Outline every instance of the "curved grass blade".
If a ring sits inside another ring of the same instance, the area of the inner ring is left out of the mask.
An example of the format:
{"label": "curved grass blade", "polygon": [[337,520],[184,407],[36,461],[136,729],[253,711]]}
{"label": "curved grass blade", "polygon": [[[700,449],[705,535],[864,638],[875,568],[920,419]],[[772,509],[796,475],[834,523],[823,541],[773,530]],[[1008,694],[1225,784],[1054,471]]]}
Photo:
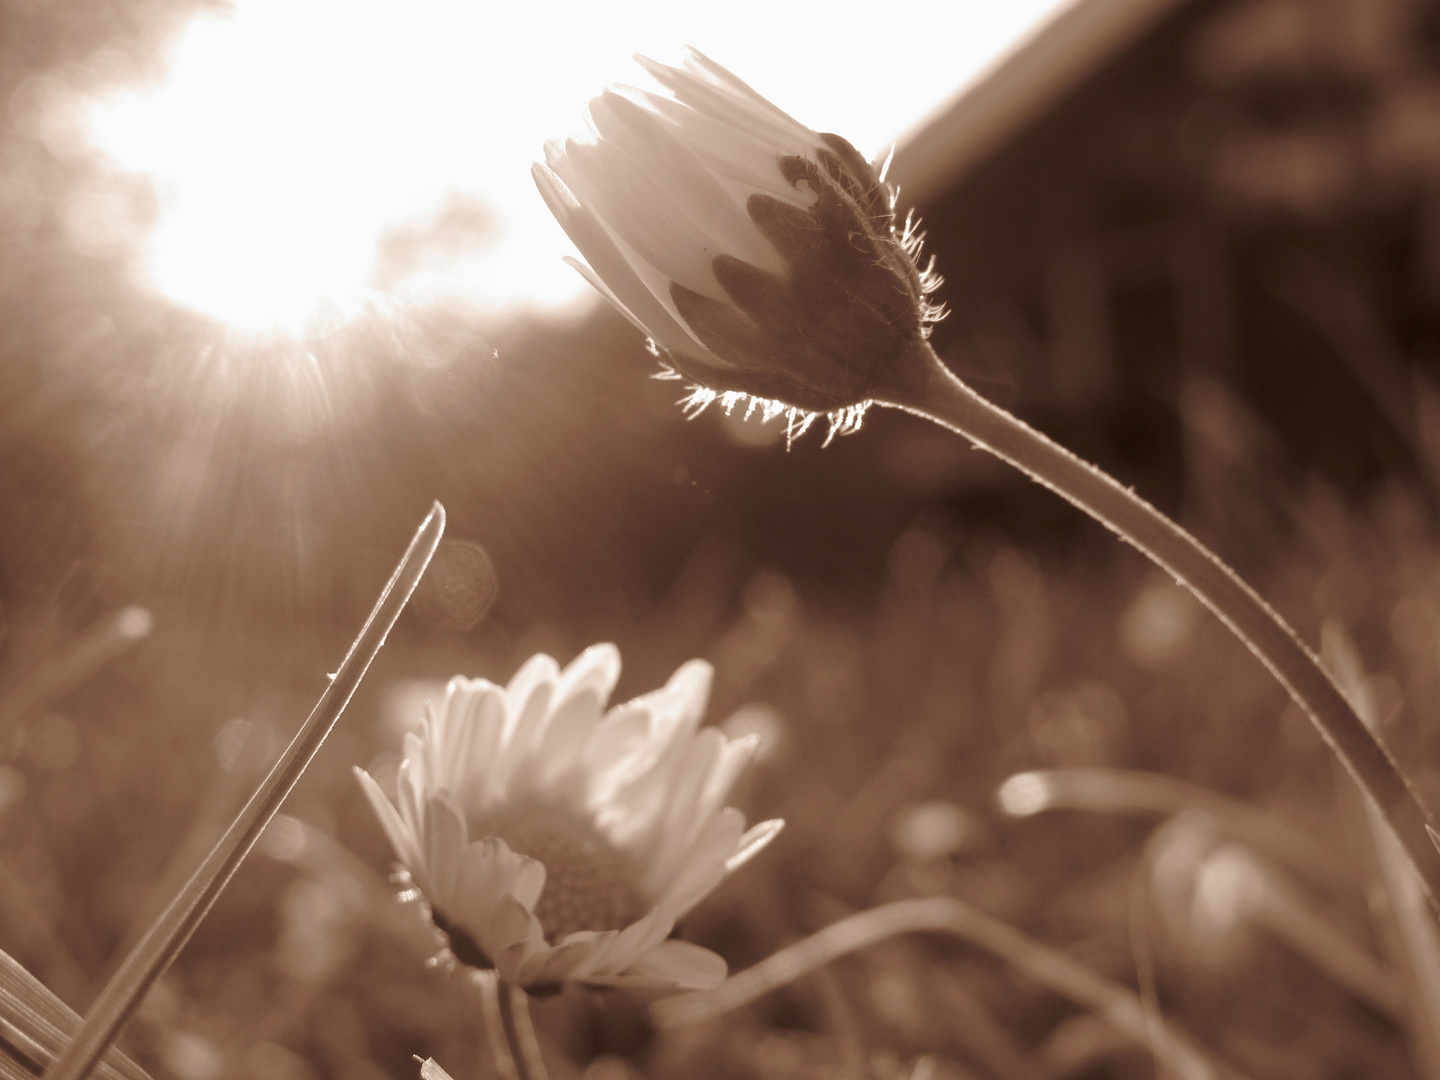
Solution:
{"label": "curved grass blade", "polygon": [[660,1030],[702,1022],[744,1005],[848,953],[865,948],[899,934],[923,932],[948,934],[994,953],[1046,987],[1087,1008],[1154,1054],[1161,1071],[1184,1080],[1240,1080],[1234,1068],[1216,1061],[1172,1022],[1149,1016],[1135,993],[1113,982],[1056,949],[1033,940],[1012,927],[948,896],[898,900],[848,916],[785,948],[710,990],[684,992],[651,1004],[651,1019]]}
{"label": "curved grass blade", "polygon": [[178,953],[310,763],[350,699],[426,569],[445,528],[445,510],[437,501],[419,528],[335,676],[283,755],[197,870],[130,953],[99,996],[72,1042],[45,1076],[47,1080],[83,1080],[152,985]]}
{"label": "curved grass blade", "polygon": [[[1395,837],[1374,804],[1359,790],[1346,784],[1350,814],[1364,823],[1363,833],[1371,841],[1367,848],[1361,841],[1364,860],[1371,883],[1371,909],[1402,990],[1403,1016],[1411,1035],[1411,1053],[1417,1074],[1427,1080],[1440,1080],[1440,931],[1424,897],[1423,887]],[[1343,624],[1332,616],[1322,626],[1322,657],[1363,720],[1374,729],[1382,722],[1360,653]]]}
{"label": "curved grass blade", "polygon": [[1302,873],[1309,881],[1331,888],[1343,888],[1349,883],[1344,868],[1337,866],[1333,854],[1277,816],[1192,783],[1156,773],[1101,767],[1075,767],[1015,773],[999,786],[996,796],[1002,810],[1014,817],[1026,817],[1050,810],[1072,809],[1115,814],[1170,817],[1189,811],[1200,811],[1210,816],[1225,833],[1278,863]]}

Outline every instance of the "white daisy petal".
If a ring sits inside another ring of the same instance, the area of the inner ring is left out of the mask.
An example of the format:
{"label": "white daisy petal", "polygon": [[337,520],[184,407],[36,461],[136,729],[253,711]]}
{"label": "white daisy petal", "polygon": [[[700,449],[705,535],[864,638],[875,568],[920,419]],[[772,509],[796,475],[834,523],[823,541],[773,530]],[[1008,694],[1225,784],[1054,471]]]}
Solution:
{"label": "white daisy petal", "polygon": [[455,728],[468,729],[469,735],[463,740],[457,735],[454,740],[456,758],[450,763],[456,786],[453,790],[468,808],[485,793],[484,779],[499,753],[507,722],[507,704],[504,690],[484,680],[473,680],[470,685],[471,692],[461,703],[461,710],[453,719]]}
{"label": "white daisy petal", "polygon": [[[674,309],[667,292],[664,296],[657,295],[641,277],[630,257],[588,209],[584,209],[552,169],[538,162],[532,169],[532,174],[550,209],[592,268],[586,275],[594,274],[612,289],[622,311],[633,317],[640,329],[656,339],[663,349],[681,355],[692,355],[710,365],[728,366],[700,343]],[[647,273],[655,272],[647,266]]]}
{"label": "white daisy petal", "polygon": [[741,130],[762,133],[782,144],[793,145],[799,140],[801,146],[818,142],[818,137],[784,114],[758,106],[751,97],[733,94],[698,76],[693,72],[661,65],[642,57],[636,57],[642,66],[659,82],[673,93],[675,99],[701,114],[723,120]]}
{"label": "white daisy petal", "polygon": [[741,838],[734,853],[726,861],[726,873],[732,872],[747,862],[770,844],[783,829],[785,822],[781,819],[770,819],[751,827]]}
{"label": "white daisy petal", "polygon": [[537,654],[526,661],[507,684],[505,692],[508,701],[515,710],[523,708],[530,698],[533,691],[541,685],[552,685],[558,680],[560,672],[558,664],[552,657],[544,654]]}
{"label": "white daisy petal", "polygon": [[609,644],[594,646],[584,652],[562,672],[553,700],[545,716],[533,726],[526,743],[526,752],[533,756],[532,771],[543,784],[567,772],[597,724],[620,672],[619,650]]}
{"label": "white daisy petal", "polygon": [[439,778],[435,774],[433,767],[433,755],[428,750],[429,743],[421,735],[414,732],[407,732],[403,741],[404,760],[417,787],[427,790],[438,785]]}
{"label": "white daisy petal", "polygon": [[520,985],[531,986],[565,982],[570,979],[572,974],[596,950],[597,942],[593,939],[580,938],[567,940],[562,944],[542,950],[527,956],[514,980]]}
{"label": "white daisy petal", "polygon": [[673,125],[663,123],[657,116],[617,92],[609,91],[590,103],[591,114],[603,139],[623,150],[631,160],[644,159],[645,169],[665,190],[683,194],[686,211],[704,233],[713,238],[724,252],[777,273],[785,268],[776,249],[758,233],[748,215],[744,203],[719,184],[712,172],[674,132]]}
{"label": "white daisy petal", "polygon": [[640,258],[670,279],[722,303],[729,299],[711,271],[711,259],[726,252],[689,214],[688,200],[682,204],[671,197],[648,169],[642,168],[613,143],[606,141],[590,144],[568,140],[565,146],[564,168],[551,165],[584,205],[591,206],[608,231],[635,251]]}
{"label": "white daisy petal", "polygon": [[531,987],[567,982],[663,989],[712,985],[725,974],[723,961],[708,951],[669,939],[678,917],[770,839],[778,825],[771,822],[745,833],[743,814],[720,805],[754,751],[748,740],[728,740],[715,729],[699,730],[713,672],[699,660],[682,666],[662,689],[605,712],[618,675],[620,658],[613,646],[596,646],[562,670],[550,657],[535,657],[505,686],[457,678],[406,744],[393,803],[363,771],[356,775],[397,856],[429,899],[438,922],[450,932],[456,953],[477,964],[487,957],[505,980]]}
{"label": "white daisy petal", "polygon": [[416,776],[421,770],[413,765],[414,759],[404,759],[397,771],[397,786],[398,808],[401,817],[413,836],[419,836],[423,827],[424,805],[427,798],[427,787],[417,781]]}
{"label": "white daisy petal", "polygon": [[691,847],[679,853],[671,860],[663,864],[657,862],[652,868],[651,887],[660,893],[659,905],[679,918],[716,886],[726,875],[726,861],[735,851],[744,832],[744,816],[732,808],[726,808],[713,818]]}
{"label": "white daisy petal", "polygon": [[436,893],[435,902],[442,906],[454,892],[461,867],[461,857],[468,843],[465,820],[452,802],[442,794],[429,798],[425,804],[420,848],[429,880]]}
{"label": "white daisy petal", "polygon": [[726,962],[714,952],[684,941],[670,940],[662,943],[639,958],[627,971],[628,975],[683,989],[708,989],[718,985],[725,979],[728,969]]}
{"label": "white daisy petal", "polygon": [[581,969],[582,977],[598,971],[621,971],[630,967],[637,958],[663,942],[674,929],[674,920],[656,907],[644,917],[615,934],[607,936],[590,960]]}
{"label": "white daisy petal", "polygon": [[701,72],[715,85],[731,94],[746,98],[751,106],[765,115],[772,124],[787,132],[794,145],[801,146],[808,144],[817,148],[825,146],[818,132],[800,123],[771,102],[727,69],[707,57],[691,46],[685,46],[686,65],[690,70]]}
{"label": "white daisy petal", "polygon": [[614,644],[606,643],[589,647],[564,669],[557,698],[561,702],[568,700],[572,695],[584,692],[591,692],[602,708],[608,700],[620,675],[621,661],[619,651]]}
{"label": "white daisy petal", "polygon": [[706,821],[720,809],[735,783],[754,758],[759,746],[759,736],[752,734],[733,740],[724,740],[695,801],[693,815],[697,824]]}
{"label": "white daisy petal", "polygon": [[365,771],[355,767],[353,771],[372,807],[375,811],[398,859],[403,864],[409,866],[423,861],[413,833],[373,778]]}

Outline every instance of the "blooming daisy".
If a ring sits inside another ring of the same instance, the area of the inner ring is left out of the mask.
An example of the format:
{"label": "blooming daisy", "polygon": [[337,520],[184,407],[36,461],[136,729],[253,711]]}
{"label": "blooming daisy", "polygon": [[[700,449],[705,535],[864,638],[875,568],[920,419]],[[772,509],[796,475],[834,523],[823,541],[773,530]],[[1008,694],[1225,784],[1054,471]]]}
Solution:
{"label": "blooming daisy", "polygon": [[726,963],[711,951],[670,937],[677,921],[733,870],[768,844],[784,823],[774,819],[745,830],[743,814],[722,804],[759,745],[755,735],[730,740],[716,728],[698,729],[712,680],[712,667],[699,659],[681,666],[662,689],[606,710],[621,664],[613,645],[596,645],[561,670],[550,656],[535,655],[502,687],[481,679],[453,678],[438,708],[428,704],[419,732],[407,734],[394,804],[364,770],[355,771],[402,865],[423,893],[458,959],[477,967],[492,968],[514,985],[535,989],[571,982],[641,988],[705,988],[721,982]]}

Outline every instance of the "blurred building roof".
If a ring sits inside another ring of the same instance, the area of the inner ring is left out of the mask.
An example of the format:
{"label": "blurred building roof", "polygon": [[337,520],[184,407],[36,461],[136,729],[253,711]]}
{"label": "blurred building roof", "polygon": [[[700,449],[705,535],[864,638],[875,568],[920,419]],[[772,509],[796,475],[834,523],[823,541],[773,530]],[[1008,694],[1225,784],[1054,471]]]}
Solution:
{"label": "blurred building roof", "polygon": [[940,106],[897,145],[889,177],[901,186],[908,200],[923,205],[942,192],[955,178],[1041,114],[1112,57],[1123,50],[1179,4],[1182,0],[1073,0]]}

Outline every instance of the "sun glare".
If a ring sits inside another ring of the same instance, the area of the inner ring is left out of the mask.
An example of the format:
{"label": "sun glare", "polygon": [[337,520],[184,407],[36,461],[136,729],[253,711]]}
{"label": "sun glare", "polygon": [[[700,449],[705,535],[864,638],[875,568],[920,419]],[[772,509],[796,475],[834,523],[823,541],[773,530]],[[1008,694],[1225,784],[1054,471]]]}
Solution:
{"label": "sun glare", "polygon": [[453,0],[411,0],[405,4],[303,0],[240,0],[227,11],[196,16],[179,37],[162,83],[93,103],[87,127],[95,144],[126,170],[152,179],[162,211],[136,267],[149,286],[172,300],[243,327],[303,326],[324,312],[344,314],[375,293],[458,296],[488,311],[575,306],[587,290],[558,257],[570,247],[531,186],[529,167],[545,139],[577,130],[583,103],[607,82],[642,78],[627,56],[637,50],[674,63],[688,41],[740,73],[784,108],[822,129],[842,131],[866,153],[876,154],[1058,6],[1055,0],[1024,0],[1002,5],[936,5],[919,0],[891,0],[885,20],[893,27],[916,26],[899,47],[880,49],[861,20],[815,20],[810,5],[740,0],[695,11],[695,5],[557,2],[502,8]]}

